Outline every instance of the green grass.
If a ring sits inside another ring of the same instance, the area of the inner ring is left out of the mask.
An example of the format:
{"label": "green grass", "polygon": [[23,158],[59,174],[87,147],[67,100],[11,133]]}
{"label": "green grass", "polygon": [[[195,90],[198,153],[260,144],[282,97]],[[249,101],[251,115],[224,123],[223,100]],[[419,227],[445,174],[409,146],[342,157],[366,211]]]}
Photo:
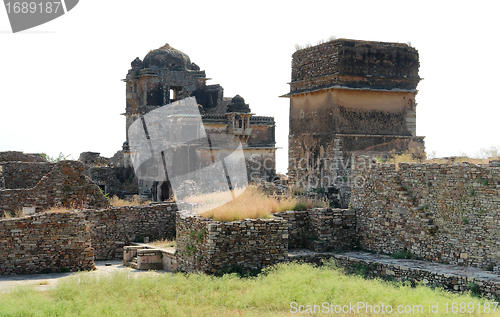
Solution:
{"label": "green grass", "polygon": [[[310,265],[293,263],[280,265],[265,270],[255,278],[239,278],[235,273],[217,277],[200,274],[165,274],[153,276],[121,273],[108,277],[91,276],[85,273],[77,273],[73,277],[60,281],[55,288],[45,292],[40,292],[26,286],[15,289],[8,293],[0,293],[0,316],[243,316],[296,316],[290,312],[290,303],[320,305],[324,302],[343,305],[355,302],[366,302],[371,305],[422,305],[425,313],[410,316],[428,316],[429,303],[435,304],[439,302],[440,311],[438,316],[447,316],[444,312],[444,303],[462,302],[478,304],[479,299],[468,295],[458,295],[421,286],[413,288],[406,284],[386,282],[377,279],[367,280],[357,276],[344,274],[330,263],[318,269]],[[365,313],[350,315],[367,316]],[[499,316],[491,313],[487,316]],[[456,316],[450,312],[448,316]]]}
{"label": "green grass", "polygon": [[406,250],[401,250],[397,252],[396,252],[391,255],[392,258],[397,259],[410,259],[414,258],[414,255],[410,252]]}

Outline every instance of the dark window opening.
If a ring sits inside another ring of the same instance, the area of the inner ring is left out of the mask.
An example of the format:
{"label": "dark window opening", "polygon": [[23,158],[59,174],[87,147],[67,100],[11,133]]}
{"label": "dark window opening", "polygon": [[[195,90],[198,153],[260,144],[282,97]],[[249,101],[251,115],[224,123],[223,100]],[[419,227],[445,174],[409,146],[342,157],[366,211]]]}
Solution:
{"label": "dark window opening", "polygon": [[160,201],[164,201],[169,199],[173,194],[173,192],[168,181],[164,181],[160,186],[160,191],[158,199]]}
{"label": "dark window opening", "polygon": [[102,192],[103,194],[107,194],[106,189],[106,185],[98,185],[98,186]]}

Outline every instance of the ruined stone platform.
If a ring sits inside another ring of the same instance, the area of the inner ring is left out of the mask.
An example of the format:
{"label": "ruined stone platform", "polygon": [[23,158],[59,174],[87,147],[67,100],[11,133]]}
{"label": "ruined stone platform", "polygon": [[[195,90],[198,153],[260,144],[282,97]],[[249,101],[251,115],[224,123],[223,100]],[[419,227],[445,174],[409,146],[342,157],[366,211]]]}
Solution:
{"label": "ruined stone platform", "polygon": [[442,287],[447,290],[463,292],[477,286],[480,292],[489,297],[500,296],[500,276],[495,273],[472,267],[450,265],[419,260],[407,259],[395,259],[390,256],[365,252],[355,252],[335,253],[331,252],[319,253],[305,249],[289,249],[289,261],[319,262],[323,259],[327,259],[332,258],[336,260],[338,266],[350,270],[364,268],[369,275],[392,279],[396,281],[410,281],[423,283],[424,285]]}
{"label": "ruined stone platform", "polygon": [[175,247],[158,248],[144,243],[134,243],[130,246],[125,246],[123,252],[123,265],[138,270],[163,270],[167,272],[174,272],[177,267],[177,259],[175,256]]}

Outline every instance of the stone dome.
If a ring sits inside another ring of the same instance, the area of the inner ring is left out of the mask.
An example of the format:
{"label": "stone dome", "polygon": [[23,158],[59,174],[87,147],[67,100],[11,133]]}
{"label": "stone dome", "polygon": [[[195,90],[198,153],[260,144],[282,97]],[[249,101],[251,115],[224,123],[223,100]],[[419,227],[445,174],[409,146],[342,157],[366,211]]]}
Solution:
{"label": "stone dome", "polygon": [[138,57],[131,62],[132,69],[133,68],[141,68],[143,67],[143,63]]}
{"label": "stone dome", "polygon": [[170,70],[191,70],[193,66],[188,55],[180,51],[173,48],[168,44],[165,45],[157,49],[151,51],[147,54],[143,60],[143,66],[147,68],[162,68]]}
{"label": "stone dome", "polygon": [[232,98],[231,103],[236,104],[243,104],[245,103],[244,98],[239,95],[236,95],[236,96]]}
{"label": "stone dome", "polygon": [[245,104],[244,97],[243,99],[240,95],[236,95],[236,96],[232,98],[231,102],[228,106],[227,110],[228,112],[232,112],[249,113],[250,111],[249,105]]}

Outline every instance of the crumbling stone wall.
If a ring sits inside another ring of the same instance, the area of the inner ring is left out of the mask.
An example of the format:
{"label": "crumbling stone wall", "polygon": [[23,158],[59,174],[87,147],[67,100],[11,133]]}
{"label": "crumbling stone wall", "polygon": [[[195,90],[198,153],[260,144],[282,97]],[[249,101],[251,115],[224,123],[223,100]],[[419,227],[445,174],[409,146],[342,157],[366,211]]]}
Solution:
{"label": "crumbling stone wall", "polygon": [[0,190],[0,216],[7,212],[12,214],[23,209],[23,207],[35,207],[35,211],[38,212],[57,206],[72,208],[102,208],[110,205],[98,187],[89,180],[83,173],[84,169],[82,163],[74,161],[61,161],[53,166],[51,171],[40,180],[35,187],[24,189],[4,189]]}
{"label": "crumbling stone wall", "polygon": [[26,154],[22,152],[16,151],[7,151],[5,152],[0,152],[0,162],[48,162],[43,157],[38,154]]}
{"label": "crumbling stone wall", "polygon": [[105,166],[109,164],[110,159],[109,159],[105,157],[101,157],[99,152],[84,152],[80,153],[78,161],[82,162],[85,166]]}
{"label": "crumbling stone wall", "polygon": [[305,135],[300,138],[289,139],[289,157],[288,180],[290,185],[294,187],[305,188],[317,188],[324,189],[330,196],[336,200],[336,207],[347,209],[349,199],[351,182],[352,182],[350,173],[351,163],[351,157],[342,150],[343,139],[339,138],[333,138],[326,142],[324,136],[318,135]]}
{"label": "crumbling stone wall", "polygon": [[342,209],[315,208],[307,211],[286,211],[273,214],[287,220],[288,230],[288,248],[305,248],[319,252],[325,252],[337,250],[351,250],[355,245],[357,240],[356,225],[356,219],[354,210]]}
{"label": "crumbling stone wall", "polygon": [[469,163],[449,164],[416,164],[400,163],[397,170],[393,164],[365,164],[365,169],[354,171],[363,185],[352,187],[351,205],[356,211],[359,240],[363,248],[392,254],[398,251],[405,250],[424,260],[480,267],[498,270],[500,262],[500,245],[498,237],[498,231],[500,227],[500,168],[486,165],[477,165]]}
{"label": "crumbling stone wall", "polygon": [[132,167],[91,167],[86,170],[85,174],[109,196],[109,197],[116,196],[123,198],[128,195],[138,194],[138,190],[137,181]]}
{"label": "crumbling stone wall", "polygon": [[288,249],[297,248],[306,248],[308,243],[309,237],[309,225],[310,227],[309,211],[282,211],[284,212],[274,213],[275,216],[285,219],[287,221],[288,231]]}
{"label": "crumbling stone wall", "polygon": [[123,247],[131,244],[131,242],[142,242],[143,237],[149,237],[151,241],[162,239],[175,239],[175,215],[177,208],[176,203],[163,203],[161,204],[152,204],[144,206],[134,206],[114,207],[98,210],[87,210],[83,213],[90,229],[92,244],[95,254],[96,260],[113,259],[119,259],[123,258]]}
{"label": "crumbling stone wall", "polygon": [[55,164],[47,162],[0,162],[0,166],[2,166],[4,181],[4,189],[25,189],[34,187],[43,177],[51,171]]}
{"label": "crumbling stone wall", "polygon": [[45,213],[21,218],[5,219],[0,220],[0,274],[27,274],[57,272],[64,270],[72,271],[89,270],[94,269],[94,255],[91,243],[91,237],[89,229],[85,224],[85,216],[78,212],[65,212],[63,213]]}
{"label": "crumbling stone wall", "polygon": [[177,208],[174,203],[167,203],[142,206],[133,206],[115,207],[98,210],[69,211],[60,213],[41,213],[20,218],[0,219],[0,274],[28,274],[67,271],[90,270],[94,268],[94,260],[119,259],[123,258],[123,246],[129,245],[133,242],[148,237],[152,240],[163,239],[175,239],[175,215]]}
{"label": "crumbling stone wall", "polygon": [[342,209],[336,209],[316,208],[309,211],[310,225],[310,233],[307,245],[309,249],[319,252],[323,252],[337,250],[349,250],[353,248],[357,239],[355,222],[356,220],[354,210]]}
{"label": "crumbling stone wall", "polygon": [[118,151],[110,158],[103,157],[97,152],[82,152],[79,157],[79,161],[84,164],[85,171],[85,175],[89,177],[102,191],[110,197],[117,196],[122,199],[130,195],[138,194],[139,192],[138,183],[133,169],[130,164],[126,163],[123,151]]}
{"label": "crumbling stone wall", "polygon": [[178,212],[176,223],[176,254],[178,261],[178,271],[196,271],[213,274],[219,273],[225,269],[238,267],[245,270],[259,269],[272,264],[280,262],[286,259],[288,250],[288,227],[285,220],[281,218],[265,219],[247,219],[242,221],[224,222],[205,218],[186,212]]}

